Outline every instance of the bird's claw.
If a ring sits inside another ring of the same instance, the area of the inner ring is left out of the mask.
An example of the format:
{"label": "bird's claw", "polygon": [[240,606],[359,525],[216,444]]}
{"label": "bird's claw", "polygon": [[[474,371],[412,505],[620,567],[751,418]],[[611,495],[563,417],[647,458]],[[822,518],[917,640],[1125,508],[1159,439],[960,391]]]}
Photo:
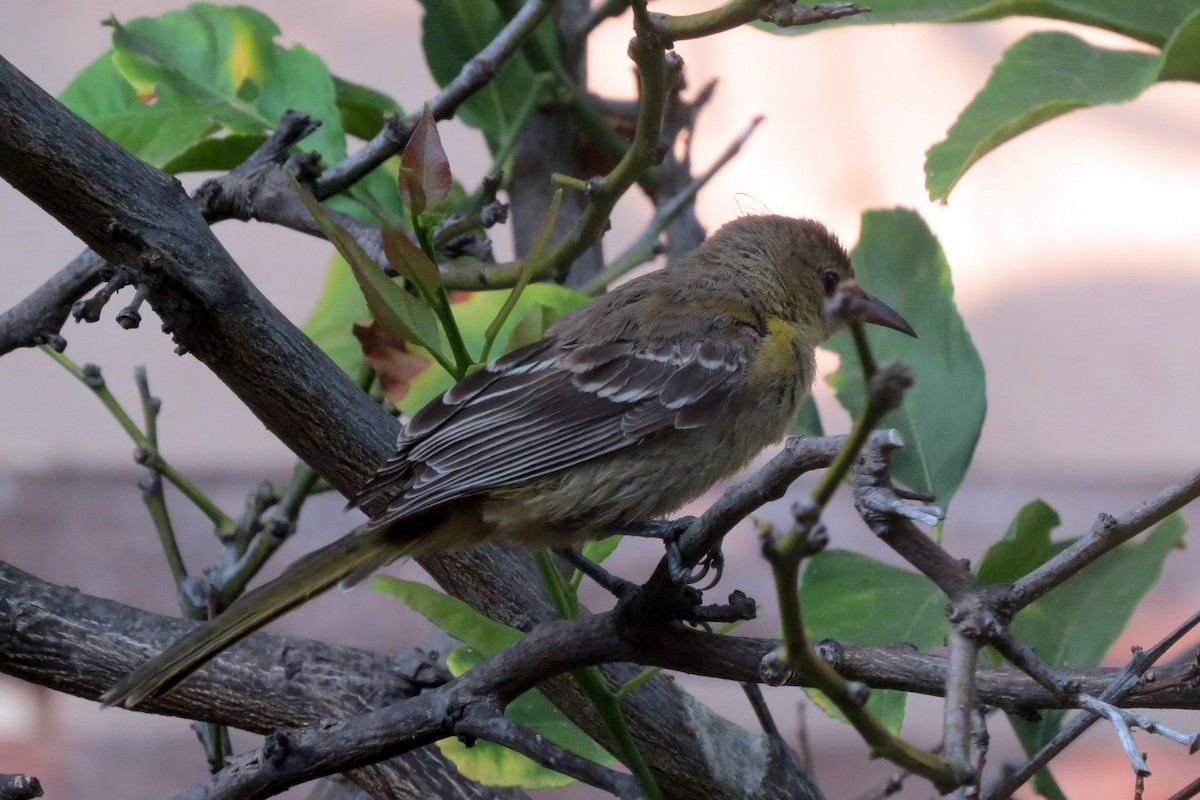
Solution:
{"label": "bird's claw", "polygon": [[713,588],[720,582],[725,562],[723,553],[719,548],[705,556],[699,563],[695,570],[685,567],[682,562],[682,555],[677,541],[668,541],[666,545],[666,556],[668,569],[672,580],[679,586],[689,586],[699,583],[712,571],[714,578],[698,590],[703,592]]}

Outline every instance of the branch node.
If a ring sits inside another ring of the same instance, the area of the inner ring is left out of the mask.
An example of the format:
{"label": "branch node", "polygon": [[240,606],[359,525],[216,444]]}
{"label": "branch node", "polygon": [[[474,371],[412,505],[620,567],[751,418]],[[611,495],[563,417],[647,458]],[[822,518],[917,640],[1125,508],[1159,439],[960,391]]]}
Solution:
{"label": "branch node", "polygon": [[261,749],[262,758],[270,765],[277,768],[284,763],[292,751],[292,745],[288,735],[285,731],[276,731],[265,738]]}
{"label": "branch node", "polygon": [[130,303],[117,314],[116,319],[117,323],[124,329],[128,330],[138,328],[141,322],[140,307],[145,300],[147,296],[148,291],[145,285],[139,285],[136,290],[134,297]]}

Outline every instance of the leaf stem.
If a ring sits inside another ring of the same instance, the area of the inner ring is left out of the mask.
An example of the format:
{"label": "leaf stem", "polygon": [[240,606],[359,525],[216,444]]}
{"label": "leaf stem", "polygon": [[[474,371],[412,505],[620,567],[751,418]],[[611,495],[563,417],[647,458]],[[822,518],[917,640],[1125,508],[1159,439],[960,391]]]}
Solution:
{"label": "leaf stem", "polygon": [[[586,667],[572,672],[581,690],[593,705],[612,738],[619,758],[639,780],[646,795],[651,800],[663,800],[663,795],[641,753],[620,708],[619,700],[598,667]],[[535,561],[557,613],[565,619],[578,619],[580,612],[578,599],[556,567],[548,551],[540,550],[535,555]]]}

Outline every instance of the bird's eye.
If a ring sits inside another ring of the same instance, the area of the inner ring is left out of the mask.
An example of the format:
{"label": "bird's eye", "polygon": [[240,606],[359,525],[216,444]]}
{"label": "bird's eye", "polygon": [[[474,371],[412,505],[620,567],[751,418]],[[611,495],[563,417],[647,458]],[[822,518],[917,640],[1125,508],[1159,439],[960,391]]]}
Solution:
{"label": "bird's eye", "polygon": [[826,296],[832,296],[837,287],[840,282],[840,277],[835,271],[826,271],[821,274],[822,285]]}

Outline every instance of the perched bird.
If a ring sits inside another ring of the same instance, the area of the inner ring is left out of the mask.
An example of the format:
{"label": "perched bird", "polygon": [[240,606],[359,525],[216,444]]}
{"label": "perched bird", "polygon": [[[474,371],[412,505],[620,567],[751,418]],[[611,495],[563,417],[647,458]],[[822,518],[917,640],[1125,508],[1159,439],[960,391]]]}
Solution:
{"label": "perched bird", "polygon": [[[838,330],[839,322],[824,315],[824,302],[853,271],[848,254],[832,233],[813,220],[756,214],[727,223],[677,265],[632,280],[554,322],[541,341],[515,350],[480,368],[415,414],[400,435],[396,453],[351,503],[360,506],[391,498],[368,524],[293,563],[281,577],[241,597],[215,619],[195,629],[111,688],[101,700],[129,707],[167,691],[217,653],[283,613],[350,576],[361,575],[397,558],[470,546],[486,540],[507,540],[530,548],[567,546],[669,513],[746,465],[765,446],[783,437],[815,375],[815,348]],[[906,321],[881,301],[865,297],[866,320],[916,336]]]}

